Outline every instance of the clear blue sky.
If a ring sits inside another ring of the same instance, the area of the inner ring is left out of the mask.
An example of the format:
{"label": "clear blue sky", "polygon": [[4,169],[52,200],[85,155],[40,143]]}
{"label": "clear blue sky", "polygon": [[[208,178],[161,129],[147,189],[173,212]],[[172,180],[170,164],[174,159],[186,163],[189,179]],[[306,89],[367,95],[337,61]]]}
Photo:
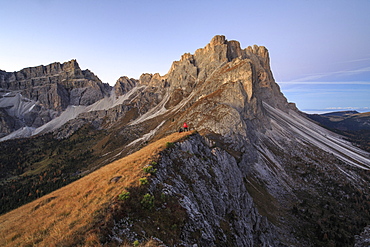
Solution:
{"label": "clear blue sky", "polygon": [[271,65],[275,78],[288,100],[296,103],[300,110],[323,109],[370,108],[370,0],[264,0],[260,1],[178,0],[28,0],[0,0],[0,69],[11,72],[24,68],[77,59],[82,69],[90,69],[103,81],[113,85],[118,78],[124,75],[138,79],[143,72],[166,74],[174,60],[179,60],[181,55],[186,52],[193,53],[197,49],[205,46],[215,34],[224,34],[228,40],[238,40],[243,48],[254,44],[266,46],[270,53]]}

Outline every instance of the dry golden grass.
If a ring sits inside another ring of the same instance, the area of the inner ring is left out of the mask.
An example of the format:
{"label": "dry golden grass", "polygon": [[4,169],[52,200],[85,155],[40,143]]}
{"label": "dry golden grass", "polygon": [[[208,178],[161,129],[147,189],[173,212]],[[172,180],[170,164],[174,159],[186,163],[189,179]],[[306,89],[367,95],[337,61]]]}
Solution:
{"label": "dry golden grass", "polygon": [[[192,132],[185,132],[181,133],[175,133],[148,145],[139,151],[112,163],[62,188],[4,215],[0,216],[0,246],[68,246],[79,237],[85,246],[100,246],[98,238],[93,232],[88,232],[94,219],[94,213],[103,207],[103,204],[111,202],[116,197],[127,187],[132,186],[139,186],[139,178],[146,175],[143,171],[143,167],[158,158],[158,153],[166,148],[166,142],[175,142],[180,140]],[[117,176],[123,176],[115,183],[110,183],[110,179]]]}

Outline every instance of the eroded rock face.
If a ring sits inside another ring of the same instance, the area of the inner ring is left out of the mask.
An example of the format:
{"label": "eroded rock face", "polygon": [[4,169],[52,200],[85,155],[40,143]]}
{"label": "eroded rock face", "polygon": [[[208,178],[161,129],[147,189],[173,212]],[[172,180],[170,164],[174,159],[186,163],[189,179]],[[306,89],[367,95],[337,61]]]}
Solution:
{"label": "eroded rock face", "polygon": [[136,80],[131,78],[131,79],[125,76],[123,76],[118,79],[114,87],[115,96],[117,97],[125,94],[135,87],[136,85],[137,87],[138,81]]}
{"label": "eroded rock face", "polygon": [[101,82],[93,73],[88,70],[81,70],[76,60],[72,60],[63,64],[59,63],[54,63],[46,66],[42,66],[27,68],[17,72],[0,72],[0,88],[7,90],[20,92],[24,97],[38,102],[47,109],[51,109],[57,111],[62,111],[69,105],[89,105],[109,94],[110,90],[109,85]]}
{"label": "eroded rock face", "polygon": [[76,60],[72,60],[63,64],[59,63],[55,63],[45,66],[41,66],[30,68],[26,68],[17,72],[10,72],[0,71],[0,107],[3,111],[0,132],[2,136],[6,135],[22,127],[29,127],[36,128],[45,124],[56,117],[70,105],[90,105],[110,94],[110,85],[101,82],[93,73],[88,70],[81,70]]}
{"label": "eroded rock face", "polygon": [[[134,121],[133,125],[153,116],[161,115],[165,113],[173,114],[172,118],[174,125],[181,126],[181,122],[186,121],[190,122],[192,126],[200,131],[216,133],[228,137],[236,136],[243,139],[246,135],[246,128],[245,119],[253,121],[258,120],[261,128],[265,126],[263,115],[264,109],[262,105],[263,100],[273,106],[286,111],[288,103],[275,82],[270,70],[268,50],[264,47],[255,46],[242,49],[238,41],[229,41],[223,36],[216,36],[203,48],[196,50],[194,54],[184,53],[179,61],[175,61],[167,74],[163,76],[156,74],[142,74],[138,80],[121,77],[117,82],[114,88],[116,98],[125,94],[134,95],[133,100],[123,103],[138,110],[136,117],[142,116],[140,121]],[[143,108],[142,102],[148,102]],[[136,91],[138,87],[142,88]]]}
{"label": "eroded rock face", "polygon": [[260,245],[269,246],[279,246],[279,241],[274,228],[266,219],[259,214],[253,203],[253,199],[248,193],[242,172],[235,158],[222,149],[215,147],[209,147],[201,136],[196,135],[181,143],[162,155],[155,178],[151,182],[151,191],[161,189],[163,194],[181,198],[180,203],[187,213],[187,220],[182,230],[181,239],[186,246],[192,246],[196,244],[200,246],[256,246]]}
{"label": "eroded rock face", "polygon": [[225,36],[215,36],[208,45],[203,48],[196,50],[194,55],[187,53],[182,56],[180,61],[174,62],[168,74],[164,76],[169,83],[174,88],[179,88],[189,93],[193,90],[194,86],[204,82],[210,85],[204,86],[203,94],[208,94],[211,92],[216,91],[219,86],[227,82],[238,82],[242,83],[248,96],[248,100],[252,100],[254,92],[258,94],[258,98],[267,102],[274,107],[277,106],[282,109],[285,109],[287,104],[285,97],[282,95],[278,86],[275,82],[269,65],[270,61],[268,52],[266,48],[262,46],[255,46],[241,49],[239,41],[227,41]]}
{"label": "eroded rock face", "polygon": [[16,126],[17,123],[15,122],[14,118],[10,117],[6,111],[5,109],[0,108],[0,138],[12,132],[12,131],[18,127],[19,128],[22,126]]}

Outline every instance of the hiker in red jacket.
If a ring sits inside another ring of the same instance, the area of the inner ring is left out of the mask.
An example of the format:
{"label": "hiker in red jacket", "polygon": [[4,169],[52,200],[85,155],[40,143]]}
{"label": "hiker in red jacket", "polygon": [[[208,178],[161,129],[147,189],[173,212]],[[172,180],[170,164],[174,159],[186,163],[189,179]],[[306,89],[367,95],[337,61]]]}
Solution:
{"label": "hiker in red jacket", "polygon": [[189,129],[188,130],[188,126],[185,121],[183,125],[184,131],[188,131]]}

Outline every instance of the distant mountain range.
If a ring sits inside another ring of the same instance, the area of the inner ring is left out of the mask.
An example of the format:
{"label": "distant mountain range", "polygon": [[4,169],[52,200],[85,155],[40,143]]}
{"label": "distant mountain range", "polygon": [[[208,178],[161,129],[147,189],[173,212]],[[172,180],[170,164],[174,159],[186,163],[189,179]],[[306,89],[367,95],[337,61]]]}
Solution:
{"label": "distant mountain range", "polygon": [[[366,244],[368,228],[370,224],[370,154],[349,141],[348,136],[368,130],[369,115],[351,112],[322,115],[307,115],[299,111],[294,104],[287,102],[271,72],[268,49],[255,45],[242,49],[238,41],[228,41],[223,35],[216,35],[204,48],[182,55],[180,60],[174,62],[166,75],[144,74],[138,79],[120,77],[113,88],[103,83],[89,70],[81,70],[75,60],[27,69],[17,72],[0,71],[0,130],[2,138],[0,144],[0,188],[1,193],[0,240],[1,246],[104,246],[136,245],[165,246],[355,246]],[[192,131],[177,133],[185,121]],[[327,128],[341,132],[335,133]]]}
{"label": "distant mountain range", "polygon": [[347,137],[349,140],[370,153],[370,112],[364,113],[360,113],[356,111],[339,111],[341,112],[336,112],[321,114],[308,114],[307,116],[328,129]]}
{"label": "distant mountain range", "polygon": [[339,111],[341,112],[336,112],[321,114],[313,114],[309,115],[310,118],[330,128],[339,130],[344,131],[351,131],[370,130],[370,112],[364,113],[360,113],[356,111]]}

